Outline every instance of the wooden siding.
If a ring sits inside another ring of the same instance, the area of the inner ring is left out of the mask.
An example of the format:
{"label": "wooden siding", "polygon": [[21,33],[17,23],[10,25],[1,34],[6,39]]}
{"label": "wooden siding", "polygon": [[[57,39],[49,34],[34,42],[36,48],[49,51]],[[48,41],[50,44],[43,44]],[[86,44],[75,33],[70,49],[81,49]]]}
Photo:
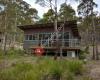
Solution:
{"label": "wooden siding", "polygon": [[[27,34],[40,33],[51,32],[55,32],[53,27],[48,28],[50,27],[47,27],[43,28],[37,28],[24,30],[24,33]],[[70,31],[71,32],[73,31],[68,27],[67,27],[63,30],[66,32]]]}
{"label": "wooden siding", "polygon": [[[45,24],[38,24],[30,25],[18,26],[19,28],[25,32],[28,30],[30,31],[35,29],[36,30],[39,32],[40,30],[40,32],[44,30],[46,27],[47,29],[47,31],[54,31],[54,23],[47,23]],[[72,21],[66,21],[64,25],[65,25],[64,28],[70,28],[72,31],[74,36],[80,38],[80,37],[77,26],[77,22],[74,20]],[[58,25],[56,26],[60,27],[62,23],[63,25],[63,22],[58,22]],[[52,27],[53,30],[51,30]]]}
{"label": "wooden siding", "polygon": [[[61,49],[74,50],[79,50],[80,48],[79,44],[79,39],[80,37],[78,32],[77,25],[75,21],[73,22],[74,21],[70,22],[66,22],[64,28],[64,32],[68,32],[70,33],[69,39],[68,40],[64,40],[63,42],[63,38],[61,41],[59,40],[60,45],[59,46],[63,48]],[[48,23],[46,24],[38,24],[30,25],[22,26],[18,26],[19,28],[23,30],[25,35],[31,35],[43,33],[54,33],[55,32],[54,28],[54,24],[52,23]],[[47,38],[47,40],[43,40],[37,39],[35,40],[24,40],[23,48],[26,49],[33,49],[38,47],[41,46],[46,49],[54,49],[58,48],[55,46],[56,42],[52,41],[54,42],[52,45],[50,40],[49,42]],[[58,27],[60,27],[61,23],[58,23]],[[45,43],[47,41],[47,45],[44,45],[44,41]],[[59,32],[63,32],[62,30]],[[74,41],[77,40],[78,40],[78,41]],[[68,42],[68,46],[67,44]]]}

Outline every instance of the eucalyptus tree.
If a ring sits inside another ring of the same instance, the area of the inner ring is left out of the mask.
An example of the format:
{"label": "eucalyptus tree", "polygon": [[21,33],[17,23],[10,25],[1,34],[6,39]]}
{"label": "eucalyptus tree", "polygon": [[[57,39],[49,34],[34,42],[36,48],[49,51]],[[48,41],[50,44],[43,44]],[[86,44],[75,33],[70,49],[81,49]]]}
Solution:
{"label": "eucalyptus tree", "polygon": [[54,11],[51,9],[49,9],[48,12],[43,14],[43,18],[39,20],[39,23],[45,23],[54,22]]}
{"label": "eucalyptus tree", "polygon": [[[78,11],[79,15],[82,15],[83,19],[84,20],[82,20],[87,28],[86,28],[88,32],[90,28],[91,29],[92,29],[93,34],[92,39],[93,37],[93,59],[98,59],[98,55],[96,55],[96,47],[95,49],[96,45],[95,47],[96,43],[96,39],[95,35],[96,37],[95,33],[96,33],[95,29],[94,16],[94,12],[93,11],[94,7],[97,7],[97,4],[92,0],[80,0],[80,3],[78,7]],[[90,23],[89,24],[89,22],[90,22]],[[84,26],[84,25],[83,24],[83,26]]]}
{"label": "eucalyptus tree", "polygon": [[76,18],[75,14],[75,10],[70,6],[72,5],[66,5],[68,4],[65,3],[61,4],[61,6],[59,12],[59,18],[62,22],[65,18],[65,21],[74,20]]}
{"label": "eucalyptus tree", "polygon": [[[26,2],[22,0],[0,0],[0,6],[2,9],[0,13],[0,17],[1,16],[3,20],[0,21],[2,25],[0,25],[2,30],[4,33],[4,40],[3,38],[4,42],[3,40],[4,44],[4,50],[6,50],[7,38],[9,38],[9,40],[12,36],[11,42],[12,41],[11,43],[16,42],[16,38],[19,38],[20,36],[17,37],[16,34],[22,34],[22,33],[17,27],[17,25],[21,25],[34,24],[34,19],[37,19],[38,17],[37,13],[39,12],[35,9],[34,8],[30,8],[30,5]],[[10,37],[9,36],[9,35],[13,35]]]}
{"label": "eucalyptus tree", "polygon": [[[59,11],[58,14],[58,21],[64,21],[65,18],[65,21],[73,20],[76,19],[75,12],[74,8],[73,10],[71,6],[72,5],[66,5],[68,4],[64,3],[63,4],[62,3]],[[55,14],[53,9],[49,9],[48,12],[43,14],[43,18],[42,19],[41,18],[39,22],[41,23],[54,22],[54,18],[56,18],[54,16]]]}

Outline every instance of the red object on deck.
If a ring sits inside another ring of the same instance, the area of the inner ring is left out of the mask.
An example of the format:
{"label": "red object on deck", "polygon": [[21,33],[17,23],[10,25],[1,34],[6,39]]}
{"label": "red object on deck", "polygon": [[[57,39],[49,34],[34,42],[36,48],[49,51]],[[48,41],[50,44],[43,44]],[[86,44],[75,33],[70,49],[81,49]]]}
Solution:
{"label": "red object on deck", "polygon": [[35,49],[35,54],[38,55],[43,55],[44,51],[44,49],[40,47]]}

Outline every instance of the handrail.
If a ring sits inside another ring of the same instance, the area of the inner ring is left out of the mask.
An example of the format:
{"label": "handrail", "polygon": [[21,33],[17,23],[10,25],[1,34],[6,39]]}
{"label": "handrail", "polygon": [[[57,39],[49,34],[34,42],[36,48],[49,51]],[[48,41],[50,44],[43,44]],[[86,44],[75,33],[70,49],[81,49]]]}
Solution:
{"label": "handrail", "polygon": [[[43,46],[47,45],[48,41],[50,41],[54,40],[55,35],[56,37],[56,32],[53,32],[55,33],[51,33],[53,34],[49,37],[48,38],[44,44],[43,45]],[[64,24],[61,24],[60,27],[59,26],[57,31],[60,32],[63,27],[64,29]],[[58,37],[59,37],[59,35],[61,36],[63,34],[59,34]]]}
{"label": "handrail", "polygon": [[[79,47],[80,42],[75,39],[71,39],[67,40],[69,39],[63,40],[60,39],[59,42],[61,45],[62,47],[62,43],[64,43],[63,47],[67,47],[65,46],[70,47]],[[54,46],[51,44],[56,42],[56,40],[52,40],[52,43],[51,41],[47,41],[47,45],[44,46],[49,47],[50,47],[50,45]],[[45,40],[41,40],[41,45],[42,45]]]}
{"label": "handrail", "polygon": [[[75,48],[79,48],[80,46],[80,41],[79,41],[76,39],[66,39],[62,40],[64,39],[59,39],[59,42],[60,46],[64,48],[65,47],[67,47],[72,48],[70,47]],[[56,44],[56,40],[54,40],[56,39],[52,40],[52,42],[48,40],[46,45],[43,46],[43,45],[46,40],[38,40],[28,41],[24,42],[27,44],[31,44],[33,47],[33,44],[38,46],[38,44],[42,45],[42,47],[56,47],[55,42]]]}

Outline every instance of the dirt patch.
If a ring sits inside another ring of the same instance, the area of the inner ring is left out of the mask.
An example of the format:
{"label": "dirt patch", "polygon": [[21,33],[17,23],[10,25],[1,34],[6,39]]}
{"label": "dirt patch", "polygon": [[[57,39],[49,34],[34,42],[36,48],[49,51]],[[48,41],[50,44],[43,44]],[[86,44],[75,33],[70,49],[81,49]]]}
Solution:
{"label": "dirt patch", "polygon": [[100,65],[98,69],[98,67],[91,70],[90,72],[90,76],[95,80],[100,80]]}
{"label": "dirt patch", "polygon": [[88,63],[87,64],[87,69],[89,70],[89,74],[88,75],[94,80],[100,80],[100,60],[98,61],[91,61]]}

